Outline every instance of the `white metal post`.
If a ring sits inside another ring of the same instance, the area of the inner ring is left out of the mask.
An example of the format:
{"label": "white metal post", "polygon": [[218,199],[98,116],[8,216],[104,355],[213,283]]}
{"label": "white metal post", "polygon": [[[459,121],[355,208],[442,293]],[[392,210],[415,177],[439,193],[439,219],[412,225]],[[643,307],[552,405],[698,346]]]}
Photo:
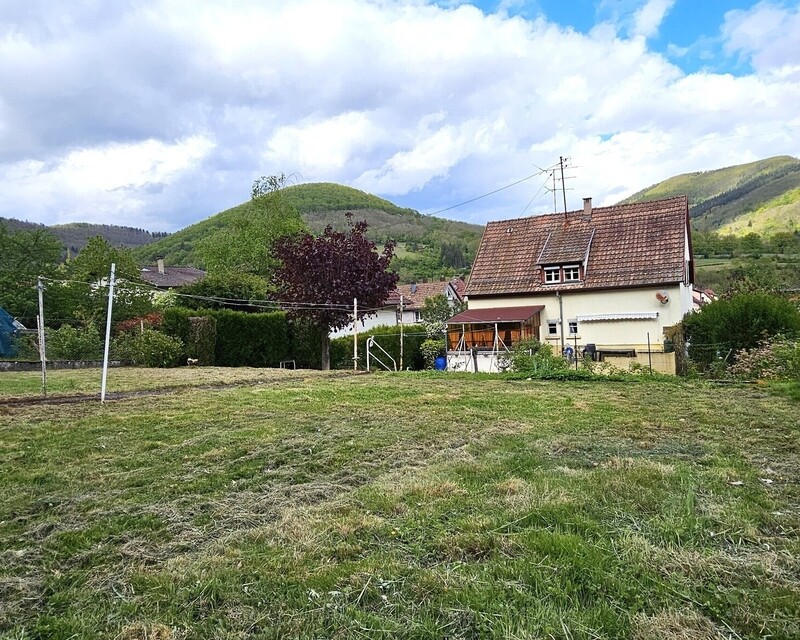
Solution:
{"label": "white metal post", "polygon": [[37,324],[39,343],[39,351],[42,373],[42,395],[47,397],[47,383],[46,360],[45,332],[44,327],[44,316],[43,293],[44,286],[41,277],[37,277],[38,298],[39,314],[37,318]]}
{"label": "white metal post", "polygon": [[105,399],[108,364],[109,356],[110,336],[115,280],[115,263],[112,263],[110,272],[107,317],[103,365],[101,388],[101,402],[104,403]]}
{"label": "white metal post", "polygon": [[400,371],[403,371],[404,343],[404,320],[403,313],[404,299],[403,295],[400,295],[400,360]]}
{"label": "white metal post", "polygon": [[353,368],[354,372],[357,371],[358,355],[358,338],[357,315],[357,298],[354,298],[353,315],[353,326],[354,340],[353,363]]}

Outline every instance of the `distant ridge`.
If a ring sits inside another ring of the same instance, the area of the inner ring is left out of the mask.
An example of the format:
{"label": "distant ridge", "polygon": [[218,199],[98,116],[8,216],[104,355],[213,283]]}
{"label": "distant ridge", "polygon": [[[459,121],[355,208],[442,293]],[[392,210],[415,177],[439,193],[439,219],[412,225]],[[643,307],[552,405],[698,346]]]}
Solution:
{"label": "distant ridge", "polygon": [[684,194],[688,196],[693,229],[703,231],[716,231],[741,235],[752,232],[768,235],[780,232],[793,232],[799,228],[800,210],[800,160],[790,156],[777,156],[763,160],[709,171],[683,174],[668,179],[641,191],[626,199],[622,203],[637,202]]}
{"label": "distant ridge", "polygon": [[63,244],[64,248],[76,252],[85,247],[90,237],[101,236],[114,246],[124,246],[132,248],[148,244],[167,235],[162,232],[151,232],[144,229],[122,226],[78,222],[48,226],[36,223],[9,218],[0,217],[0,222],[12,231],[23,230],[30,230],[38,228],[47,229],[55,235]]}

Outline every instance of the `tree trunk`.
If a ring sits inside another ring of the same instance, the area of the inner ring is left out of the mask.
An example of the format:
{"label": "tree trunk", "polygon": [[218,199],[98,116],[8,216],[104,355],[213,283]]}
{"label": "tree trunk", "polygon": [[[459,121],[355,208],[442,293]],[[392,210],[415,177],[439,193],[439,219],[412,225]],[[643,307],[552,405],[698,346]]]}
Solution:
{"label": "tree trunk", "polygon": [[326,371],[330,369],[330,337],[326,327],[321,331],[321,369]]}

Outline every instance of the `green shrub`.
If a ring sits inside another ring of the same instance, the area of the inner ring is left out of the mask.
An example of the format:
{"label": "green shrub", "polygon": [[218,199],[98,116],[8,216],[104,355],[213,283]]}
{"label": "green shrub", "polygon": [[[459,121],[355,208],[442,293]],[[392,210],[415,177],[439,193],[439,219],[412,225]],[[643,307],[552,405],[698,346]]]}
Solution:
{"label": "green shrub", "polygon": [[184,351],[184,346],[181,340],[151,329],[145,329],[143,333],[134,331],[121,334],[112,341],[110,350],[113,358],[128,361],[138,366],[155,367],[175,367],[181,362]]}
{"label": "green shrub", "polygon": [[728,368],[728,373],[734,377],[742,379],[750,379],[800,380],[800,341],[786,339],[780,335],[763,342],[753,349],[743,349],[736,353],[735,363]]}
{"label": "green shrub", "polygon": [[186,345],[190,340],[190,317],[210,316],[216,320],[217,333],[213,360],[217,366],[225,366],[277,367],[284,360],[291,359],[291,346],[286,314],[282,312],[258,313],[246,313],[229,310],[191,309],[176,307],[164,310],[163,330],[167,334],[180,339]]}
{"label": "green shrub", "polygon": [[721,362],[726,366],[735,362],[739,352],[756,348],[763,341],[779,334],[791,337],[800,335],[800,311],[789,300],[777,295],[765,293],[744,293],[735,295],[728,299],[717,300],[703,307],[699,312],[687,315],[682,324],[689,345],[688,356],[701,372],[714,370],[714,362]]}
{"label": "green shrub", "polygon": [[103,354],[103,341],[98,331],[94,325],[89,324],[86,326],[78,328],[68,325],[62,325],[58,330],[48,330],[46,335],[45,344],[47,358],[51,360],[96,360],[101,358]]}
{"label": "green shrub", "polygon": [[564,358],[553,354],[551,345],[542,343],[535,339],[521,341],[514,346],[508,356],[508,364],[510,369],[515,372],[528,374],[535,377],[548,375],[570,369],[569,364]]}
{"label": "green shrub", "polygon": [[446,354],[446,344],[444,338],[439,339],[429,338],[421,342],[420,349],[426,369],[430,369],[434,368],[436,358]]}
{"label": "green shrub", "polygon": [[189,323],[188,340],[186,345],[188,357],[195,359],[198,364],[208,366],[213,365],[215,361],[215,351],[217,339],[217,323],[215,318],[211,316],[191,316],[187,319]]}

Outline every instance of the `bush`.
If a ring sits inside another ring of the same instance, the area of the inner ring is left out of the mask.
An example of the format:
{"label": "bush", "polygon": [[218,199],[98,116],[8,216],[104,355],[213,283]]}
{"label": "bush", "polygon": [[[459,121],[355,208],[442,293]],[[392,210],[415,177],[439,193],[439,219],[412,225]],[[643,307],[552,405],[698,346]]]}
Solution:
{"label": "bush", "polygon": [[103,354],[103,341],[97,329],[94,325],[89,324],[86,326],[78,328],[66,324],[55,330],[48,330],[46,335],[45,344],[47,358],[51,360],[96,360],[101,358]]}
{"label": "bush", "polygon": [[545,376],[568,370],[570,364],[563,358],[553,354],[552,345],[544,344],[535,339],[519,341],[513,347],[508,355],[508,364],[513,372],[524,373],[533,376]]}
{"label": "bush", "polygon": [[735,363],[729,367],[728,373],[737,378],[750,380],[755,379],[800,380],[800,342],[793,340],[789,340],[781,336],[776,336],[775,338],[764,341],[754,349],[744,349],[737,352]]}
{"label": "bush", "polygon": [[439,339],[429,338],[421,343],[420,347],[420,351],[422,355],[426,369],[433,369],[435,365],[435,361],[437,357],[442,356],[446,354],[446,344],[443,338]]}
{"label": "bush", "polygon": [[727,365],[735,362],[739,352],[756,348],[763,341],[779,334],[791,337],[800,335],[800,311],[788,300],[778,295],[763,293],[744,293],[735,295],[728,299],[717,300],[703,307],[699,312],[687,315],[682,324],[689,346],[689,357],[701,371],[709,371],[715,361],[721,361]]}
{"label": "bush", "polygon": [[216,319],[211,316],[192,316],[188,317],[189,326],[187,348],[188,357],[196,359],[198,364],[208,366],[213,365],[215,361],[215,353],[217,338],[217,326]]}
{"label": "bush", "polygon": [[214,355],[215,365],[222,366],[278,367],[282,360],[291,359],[291,346],[286,314],[282,312],[258,313],[246,313],[228,310],[190,309],[176,307],[164,310],[163,330],[167,334],[180,339],[185,345],[190,343],[190,328],[189,318],[209,316],[216,320],[217,334]]}
{"label": "bush", "polygon": [[114,358],[127,361],[139,366],[154,367],[175,367],[183,360],[184,346],[181,340],[151,329],[145,329],[144,332],[130,332],[121,334],[112,341],[111,352]]}
{"label": "bush", "polygon": [[158,312],[152,312],[145,315],[116,322],[115,329],[118,334],[149,328],[150,329],[160,329],[163,322],[163,314]]}

